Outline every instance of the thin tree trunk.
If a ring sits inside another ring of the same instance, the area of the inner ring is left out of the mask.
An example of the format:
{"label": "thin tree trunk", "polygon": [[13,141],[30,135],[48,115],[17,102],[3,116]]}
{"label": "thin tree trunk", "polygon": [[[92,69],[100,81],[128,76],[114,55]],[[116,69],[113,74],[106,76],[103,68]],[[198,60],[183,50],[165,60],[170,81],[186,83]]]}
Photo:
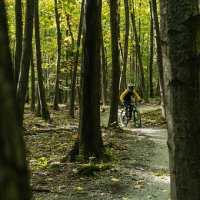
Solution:
{"label": "thin tree trunk", "polygon": [[119,41],[119,48],[121,55],[121,59],[120,60],[123,64],[124,60],[124,55],[121,42],[120,43],[120,38]]}
{"label": "thin tree trunk", "polygon": [[74,117],[74,110],[75,98],[76,94],[75,92],[76,86],[77,72],[79,57],[80,46],[81,40],[82,31],[84,15],[84,10],[85,0],[82,0],[81,9],[80,19],[79,26],[77,42],[77,50],[75,56],[75,61],[72,77],[71,91],[70,106],[70,115],[73,119]]}
{"label": "thin tree trunk", "polygon": [[29,71],[30,67],[30,63],[32,51],[32,42],[33,24],[34,4],[35,3],[31,0],[26,0],[26,11],[25,26],[25,30],[23,44],[22,56],[21,63],[21,71],[18,84],[17,93],[18,113],[19,114],[18,118],[20,126],[24,125],[23,124],[23,120],[24,110],[25,101],[28,85]]}
{"label": "thin tree trunk", "polygon": [[161,43],[160,30],[158,18],[157,9],[157,4],[156,0],[151,0],[152,2],[152,7],[153,17],[154,27],[156,34],[157,58],[158,69],[159,73],[160,89],[161,103],[162,111],[162,115],[165,119],[165,110],[164,93],[164,83],[163,70],[163,66],[162,49]]}
{"label": "thin tree trunk", "polygon": [[16,34],[16,43],[15,54],[14,77],[16,88],[18,83],[20,70],[20,64],[22,53],[22,48],[23,34],[23,30],[22,13],[22,4],[21,0],[15,0],[15,16]]}
{"label": "thin tree trunk", "polygon": [[120,89],[121,92],[125,90],[127,86],[126,77],[127,66],[128,52],[129,47],[128,44],[129,46],[128,40],[129,42],[129,2],[128,0],[124,0],[125,14],[125,36],[124,49],[124,53],[123,66],[121,78]]}
{"label": "thin tree trunk", "polygon": [[120,55],[119,48],[119,0],[110,0],[110,14],[111,34],[112,54],[112,74],[111,93],[110,112],[109,121],[108,125],[110,126],[117,125],[118,123],[118,112],[119,94],[119,90],[120,70],[120,60],[119,53]]}
{"label": "thin tree trunk", "polygon": [[[72,78],[72,65],[69,66],[70,70],[68,73],[68,66],[67,69],[65,78],[65,82],[66,90],[64,92],[64,102],[68,107],[68,98],[69,94],[68,89],[67,89],[69,85],[68,81],[70,80],[71,82]],[[65,59],[68,60],[71,56],[71,52],[72,52],[72,55],[74,55],[74,42],[73,40],[75,39],[71,38],[72,40],[72,47],[70,51],[72,51],[69,53],[69,49],[68,45],[66,45],[65,50]],[[66,37],[70,36],[69,35],[69,30],[66,29]],[[67,24],[69,27],[68,23],[68,19],[67,22]],[[64,14],[67,16],[67,13]],[[73,38],[73,33],[72,36]]]}
{"label": "thin tree trunk", "polygon": [[50,120],[50,116],[47,105],[46,100],[45,90],[43,82],[43,76],[42,65],[41,50],[40,37],[40,33],[39,16],[39,4],[38,0],[35,0],[35,36],[36,52],[37,70],[38,81],[40,102],[41,108],[41,115],[44,120]]}
{"label": "thin tree trunk", "polygon": [[150,6],[150,37],[149,52],[149,67],[148,65],[149,73],[149,97],[152,98],[153,98],[154,94],[153,87],[153,59],[154,55],[152,54],[154,54],[153,49],[154,51],[154,38],[153,25],[153,21],[151,1],[149,2]]}
{"label": "thin tree trunk", "polygon": [[0,108],[1,113],[0,120],[0,139],[1,143],[0,148],[0,178],[1,182],[0,187],[0,199],[5,200],[13,199],[14,200],[27,200],[31,199],[31,193],[29,183],[28,170],[25,155],[25,147],[22,134],[22,129],[18,126],[16,110],[16,97],[15,93],[16,89],[14,81],[13,71],[9,46],[8,32],[7,27],[7,21],[5,8],[5,4],[4,0],[1,0],[0,3],[0,64],[0,97],[1,101]]}
{"label": "thin tree trunk", "polygon": [[36,116],[41,117],[41,103],[39,93],[39,86],[37,83],[37,107]]}
{"label": "thin tree trunk", "polygon": [[69,32],[72,42],[72,50],[74,50],[75,41],[74,38],[71,26],[70,15],[66,13],[66,19]]}
{"label": "thin tree trunk", "polygon": [[135,38],[136,52],[138,59],[140,71],[141,85],[141,94],[142,92],[141,96],[144,96],[145,88],[144,70],[143,65],[142,58],[141,54],[140,45],[139,39],[136,27],[135,17],[134,4],[132,10],[131,14],[131,18],[133,29],[134,34]]}
{"label": "thin tree trunk", "polygon": [[104,107],[107,103],[107,83],[106,68],[107,68],[106,63],[105,51],[104,42],[103,32],[102,27],[102,23],[101,26],[101,84],[102,92],[101,97],[102,95],[102,100]]}
{"label": "thin tree trunk", "polygon": [[31,111],[34,112],[35,112],[35,68],[33,58],[33,54],[32,52],[31,63]]}
{"label": "thin tree trunk", "polygon": [[[67,13],[65,13],[66,17],[66,18],[68,29],[66,32],[66,36],[68,37],[68,33],[70,35],[72,43],[71,44],[71,50],[72,54],[70,56],[74,57],[75,43],[73,32],[72,33],[71,21],[70,17],[72,17]],[[67,72],[66,77],[66,87],[68,87],[68,80],[70,80],[71,81],[70,86],[72,85],[72,81],[73,77],[72,78],[73,72],[73,65],[71,65],[70,68],[69,76]],[[65,101],[68,105],[68,99],[69,93],[68,89],[65,93]],[[68,59],[68,48],[70,47],[66,47],[66,59]],[[70,97],[71,99],[71,96]]]}
{"label": "thin tree trunk", "polygon": [[101,13],[101,0],[86,0],[85,25],[85,34],[83,50],[84,52],[84,64],[82,69],[81,94],[81,101],[80,124],[80,154],[84,156],[87,160],[89,157],[94,156],[98,159],[102,158],[103,150],[103,144],[100,127],[100,45]]}
{"label": "thin tree trunk", "polygon": [[59,110],[59,106],[58,105],[60,98],[59,99],[60,95],[60,89],[59,85],[60,77],[60,71],[61,55],[61,50],[62,46],[61,42],[62,38],[60,26],[60,13],[58,11],[58,0],[54,0],[55,12],[56,25],[57,31],[57,56],[56,73],[56,78],[55,89],[54,106],[54,110]]}
{"label": "thin tree trunk", "polygon": [[[135,85],[136,81],[136,76],[135,67],[136,59],[135,46],[133,42],[135,40],[134,38],[133,27],[131,27],[131,42],[132,40],[131,47],[131,68],[130,72],[132,73],[130,73],[131,79],[130,79]],[[130,10],[131,8],[131,3],[130,5]]]}

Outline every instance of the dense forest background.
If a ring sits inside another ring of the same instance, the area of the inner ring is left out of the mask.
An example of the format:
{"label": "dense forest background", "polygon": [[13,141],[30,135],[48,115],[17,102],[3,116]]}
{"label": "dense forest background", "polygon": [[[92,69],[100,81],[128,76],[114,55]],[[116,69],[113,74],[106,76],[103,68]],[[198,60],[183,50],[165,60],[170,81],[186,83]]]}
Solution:
{"label": "dense forest background", "polygon": [[[150,56],[151,46],[151,22],[151,12],[149,6],[149,1],[141,1],[129,2],[127,9],[123,1],[121,1],[119,6],[120,20],[120,36],[119,40],[120,54],[121,59],[120,60],[121,70],[125,64],[127,71],[127,78],[126,82],[134,82],[139,90],[143,91],[142,84],[145,84],[145,95],[150,96],[149,69],[149,65],[152,59],[154,72],[152,79],[153,87],[156,96],[159,96],[158,79],[158,74],[156,64],[156,52],[154,48],[153,53],[153,59]],[[59,42],[61,43],[60,60],[60,73],[59,77],[60,101],[66,103],[70,101],[69,95],[66,97],[69,92],[71,87],[72,71],[76,62],[77,48],[81,53],[82,43],[78,41],[80,17],[81,3],[80,1],[58,1],[57,5],[58,9],[60,32]],[[57,28],[55,16],[55,6],[54,1],[39,1],[40,29],[41,50],[42,60],[42,64],[44,76],[44,85],[46,89],[47,100],[53,102],[54,94],[54,88],[56,77],[57,55]],[[109,91],[111,80],[111,67],[112,63],[111,44],[110,21],[110,9],[107,1],[103,1],[102,8],[102,32],[104,51],[104,58],[106,74],[106,79],[107,85],[106,90]],[[15,55],[15,47],[16,43],[15,30],[15,5],[13,1],[7,1],[10,41],[13,58]],[[36,62],[35,54],[35,37],[33,37],[33,61]],[[80,62],[78,63],[77,78],[77,82],[80,83]],[[130,13],[130,18],[128,22],[129,26],[126,26],[126,13]],[[25,12],[25,2],[22,1],[22,11],[24,17]],[[135,35],[137,33],[138,47],[136,47]],[[140,48],[140,55],[137,55],[136,48]],[[142,77],[144,77],[144,83],[142,83]],[[24,18],[23,16],[22,21],[24,23]],[[31,86],[29,91],[31,92]]]}

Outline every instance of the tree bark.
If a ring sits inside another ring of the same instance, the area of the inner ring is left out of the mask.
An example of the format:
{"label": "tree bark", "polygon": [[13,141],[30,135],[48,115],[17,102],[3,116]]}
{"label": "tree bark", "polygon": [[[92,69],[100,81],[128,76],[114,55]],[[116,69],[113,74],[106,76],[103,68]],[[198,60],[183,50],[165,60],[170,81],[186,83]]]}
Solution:
{"label": "tree bark", "polygon": [[75,100],[76,92],[75,94],[76,88],[77,71],[78,66],[80,46],[81,40],[82,31],[84,15],[84,10],[85,0],[82,0],[81,9],[80,19],[79,26],[77,42],[77,50],[75,56],[75,61],[72,77],[71,90],[70,107],[70,115],[73,119],[74,117],[74,108]]}
{"label": "tree bark", "polygon": [[61,42],[62,38],[60,26],[60,13],[58,11],[58,0],[54,0],[55,12],[56,25],[57,31],[57,56],[56,73],[56,79],[55,88],[54,105],[54,110],[59,110],[59,106],[58,106],[60,94],[59,82],[60,80],[60,70],[61,54],[61,50],[62,46]]}
{"label": "tree bark", "polygon": [[110,112],[109,120],[108,125],[110,126],[117,125],[118,123],[118,112],[119,94],[119,90],[120,70],[120,59],[119,54],[120,56],[119,47],[119,0],[110,0],[110,16],[111,32],[111,36],[112,56],[112,74],[111,93]]}
{"label": "tree bark", "polygon": [[43,79],[42,62],[41,50],[40,37],[40,32],[39,15],[39,4],[38,0],[35,0],[35,38],[36,52],[37,70],[38,81],[39,91],[39,96],[41,107],[41,115],[44,120],[50,120],[50,115],[48,109],[48,107],[46,102],[45,87],[44,89]]}
{"label": "tree bark", "polygon": [[151,6],[152,4],[153,17],[154,27],[156,35],[157,53],[157,62],[159,74],[160,89],[161,103],[162,111],[162,115],[165,119],[165,110],[164,93],[164,83],[163,66],[162,49],[161,43],[160,30],[158,18],[157,9],[157,5],[156,0],[151,0],[152,2]]}
{"label": "tree bark", "polygon": [[85,25],[85,34],[83,50],[84,52],[84,62],[82,70],[81,91],[81,101],[80,124],[80,154],[86,159],[94,155],[98,159],[102,158],[103,150],[103,144],[100,127],[100,44],[101,12],[101,0],[86,0]]}
{"label": "tree bark", "polygon": [[166,110],[168,126],[168,140],[171,182],[171,200],[200,200],[200,173],[199,169],[200,163],[200,150],[199,152],[200,140],[199,136],[200,128],[200,117],[199,113],[200,103],[200,81],[199,76],[200,72],[198,43],[199,39],[199,27],[198,23],[199,19],[198,1],[184,0],[180,1],[166,0],[161,0],[161,28],[164,59],[165,73],[165,86]]}
{"label": "tree bark", "polygon": [[15,0],[15,14],[16,34],[16,42],[15,55],[14,76],[16,88],[18,83],[20,70],[20,64],[22,53],[22,48],[23,34],[23,30],[22,13],[22,4],[21,0]]}
{"label": "tree bark", "polygon": [[0,3],[0,63],[0,102],[1,100],[0,108],[1,112],[0,123],[0,139],[1,143],[0,148],[0,178],[1,182],[0,187],[0,199],[29,200],[31,197],[26,159],[25,158],[25,151],[22,130],[18,125],[16,111],[16,99],[15,92],[16,90],[14,82],[13,71],[9,46],[8,32],[7,27],[7,21],[5,8],[5,4],[4,0],[1,0]]}
{"label": "tree bark", "polygon": [[21,70],[18,84],[17,93],[18,113],[19,114],[18,118],[20,126],[24,125],[23,124],[23,122],[24,108],[26,95],[28,84],[29,73],[31,56],[32,52],[32,42],[33,24],[34,4],[35,3],[31,0],[26,0],[26,9],[25,26],[25,30],[23,44],[22,56],[21,63]]}

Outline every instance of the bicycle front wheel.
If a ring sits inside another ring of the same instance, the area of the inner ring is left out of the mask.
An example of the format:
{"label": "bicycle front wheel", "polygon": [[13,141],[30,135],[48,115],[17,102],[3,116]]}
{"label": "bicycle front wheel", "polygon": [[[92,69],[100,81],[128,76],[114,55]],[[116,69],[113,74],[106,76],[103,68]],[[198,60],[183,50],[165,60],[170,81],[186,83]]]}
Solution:
{"label": "bicycle front wheel", "polygon": [[134,126],[137,128],[141,128],[142,127],[141,116],[140,112],[138,110],[134,110],[133,113]]}
{"label": "bicycle front wheel", "polygon": [[125,109],[122,109],[120,115],[120,119],[121,125],[127,127],[128,123],[128,118],[127,118]]}

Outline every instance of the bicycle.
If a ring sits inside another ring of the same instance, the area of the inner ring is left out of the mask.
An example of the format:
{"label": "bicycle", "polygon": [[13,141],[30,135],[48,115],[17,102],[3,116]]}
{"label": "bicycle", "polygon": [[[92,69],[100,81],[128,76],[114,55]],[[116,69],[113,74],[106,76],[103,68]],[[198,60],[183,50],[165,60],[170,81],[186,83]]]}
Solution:
{"label": "bicycle", "polygon": [[[135,128],[141,128],[142,126],[141,115],[135,104],[132,103],[131,105],[130,103],[126,109],[125,105],[121,111],[120,116],[120,120],[122,125],[126,127],[127,127],[128,124],[131,120],[132,117],[134,124]],[[129,115],[131,116],[126,116]],[[126,110],[127,109],[127,112]]]}

